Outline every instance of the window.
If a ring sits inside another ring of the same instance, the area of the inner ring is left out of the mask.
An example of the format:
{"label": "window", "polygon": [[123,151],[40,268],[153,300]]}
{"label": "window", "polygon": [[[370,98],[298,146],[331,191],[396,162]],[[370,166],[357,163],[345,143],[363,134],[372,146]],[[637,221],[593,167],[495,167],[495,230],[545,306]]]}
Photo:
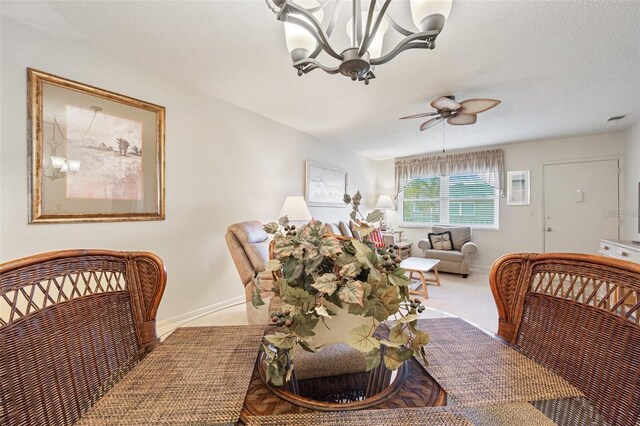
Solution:
{"label": "window", "polygon": [[476,174],[461,174],[459,175],[416,178],[409,182],[400,195],[399,205],[401,221],[404,226],[418,225],[451,224],[470,225],[475,227],[498,228],[498,211],[499,199],[497,191]]}

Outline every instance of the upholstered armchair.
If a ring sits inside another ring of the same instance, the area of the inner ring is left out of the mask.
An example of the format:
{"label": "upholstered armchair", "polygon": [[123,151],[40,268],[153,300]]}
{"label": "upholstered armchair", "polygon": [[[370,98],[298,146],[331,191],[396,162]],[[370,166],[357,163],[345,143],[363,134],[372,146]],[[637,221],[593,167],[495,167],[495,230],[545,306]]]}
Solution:
{"label": "upholstered armchair", "polygon": [[437,267],[439,272],[447,272],[461,274],[466,279],[469,273],[471,255],[477,252],[477,245],[471,241],[472,232],[470,227],[460,226],[450,226],[438,225],[432,227],[431,233],[441,233],[449,231],[451,235],[453,250],[437,250],[432,248],[429,239],[419,240],[418,247],[423,250],[423,254],[425,258],[441,260]]}
{"label": "upholstered armchair", "polygon": [[261,274],[262,280],[262,287],[267,290],[271,288],[272,282],[272,278],[270,274],[264,273],[265,265],[269,257],[269,247],[270,241],[266,232],[264,231],[263,224],[257,221],[249,221],[232,224],[228,227],[225,239],[245,290],[245,296],[247,301],[251,301],[251,286],[248,285],[256,274]]}

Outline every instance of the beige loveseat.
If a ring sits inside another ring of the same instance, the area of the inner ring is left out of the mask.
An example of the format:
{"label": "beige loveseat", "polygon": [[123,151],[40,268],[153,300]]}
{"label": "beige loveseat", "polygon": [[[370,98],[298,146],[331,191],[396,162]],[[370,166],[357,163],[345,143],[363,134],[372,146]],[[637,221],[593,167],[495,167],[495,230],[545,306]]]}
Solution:
{"label": "beige loveseat", "polygon": [[419,241],[418,247],[423,250],[423,255],[425,258],[441,260],[437,266],[438,271],[462,274],[463,278],[467,278],[469,272],[471,255],[477,252],[477,246],[471,240],[471,227],[437,225],[432,227],[431,233],[436,233],[451,232],[453,250],[437,250],[433,249],[429,240],[425,239]]}

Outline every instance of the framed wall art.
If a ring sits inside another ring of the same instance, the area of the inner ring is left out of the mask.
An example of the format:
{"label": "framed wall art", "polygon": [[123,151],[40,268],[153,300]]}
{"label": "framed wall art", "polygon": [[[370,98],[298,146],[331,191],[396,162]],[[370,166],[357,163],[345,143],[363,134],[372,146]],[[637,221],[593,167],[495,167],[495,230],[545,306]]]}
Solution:
{"label": "framed wall art", "polygon": [[530,171],[512,171],[507,173],[508,178],[507,187],[507,205],[530,205]]}
{"label": "framed wall art", "polygon": [[306,175],[305,196],[308,206],[341,207],[346,207],[342,199],[347,192],[347,172],[342,169],[309,161],[306,161]]}
{"label": "framed wall art", "polygon": [[28,68],[28,108],[30,223],[163,220],[165,216],[164,183],[165,108],[157,105]]}

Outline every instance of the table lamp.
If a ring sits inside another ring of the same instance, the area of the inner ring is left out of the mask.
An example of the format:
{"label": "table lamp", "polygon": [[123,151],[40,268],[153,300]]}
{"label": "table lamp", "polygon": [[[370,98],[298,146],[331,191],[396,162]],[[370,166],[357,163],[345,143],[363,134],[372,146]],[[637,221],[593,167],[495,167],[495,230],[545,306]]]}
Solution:
{"label": "table lamp", "polygon": [[290,195],[286,197],[285,201],[280,212],[279,218],[286,216],[288,217],[289,221],[295,223],[308,222],[313,218],[308,208],[303,196]]}
{"label": "table lamp", "polygon": [[386,224],[387,214],[387,210],[395,208],[392,198],[388,195],[380,195],[375,206],[375,209],[379,209],[383,211],[384,214],[384,218],[380,225],[381,230],[387,230]]}

